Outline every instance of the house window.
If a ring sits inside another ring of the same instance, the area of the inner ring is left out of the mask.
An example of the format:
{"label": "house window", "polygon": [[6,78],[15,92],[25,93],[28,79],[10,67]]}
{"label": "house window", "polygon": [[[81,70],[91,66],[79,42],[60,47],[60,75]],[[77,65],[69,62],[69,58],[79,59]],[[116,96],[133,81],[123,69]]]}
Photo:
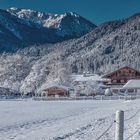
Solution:
{"label": "house window", "polygon": [[117,83],[120,83],[122,81],[118,80],[117,79]]}
{"label": "house window", "polygon": [[121,94],[122,93],[125,93],[127,91],[124,89],[120,89]]}
{"label": "house window", "polygon": [[113,91],[112,89],[113,93],[118,93],[118,89],[113,89]]}
{"label": "house window", "polygon": [[134,92],[134,89],[129,89],[126,91],[130,92]]}
{"label": "house window", "polygon": [[129,70],[129,73],[133,73],[133,71]]}
{"label": "house window", "polygon": [[121,83],[124,83],[126,81],[122,80],[121,79]]}
{"label": "house window", "polygon": [[111,82],[115,83],[118,81],[116,80],[114,80]]}

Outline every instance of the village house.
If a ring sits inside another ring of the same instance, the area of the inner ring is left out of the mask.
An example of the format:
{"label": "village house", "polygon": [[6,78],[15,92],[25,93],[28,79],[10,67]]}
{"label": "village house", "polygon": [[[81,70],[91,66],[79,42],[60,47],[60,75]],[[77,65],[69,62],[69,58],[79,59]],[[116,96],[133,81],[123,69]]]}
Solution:
{"label": "village house", "polygon": [[69,97],[71,92],[72,92],[72,89],[68,87],[64,86],[60,86],[56,85],[58,86],[52,86],[47,88],[43,90],[42,96],[53,97]]}
{"label": "village house", "polygon": [[139,79],[140,81],[140,73],[139,71],[134,69],[127,66],[126,66],[124,67],[123,67],[117,70],[103,76],[103,78],[111,79],[109,80],[111,81],[107,83],[107,85],[114,86],[122,86],[128,82],[130,80],[135,79]]}
{"label": "village house", "polygon": [[111,80],[104,78],[103,79],[100,75],[96,74],[84,73],[83,74],[75,75],[71,75],[71,80],[73,81],[73,85],[75,88],[76,96],[94,96],[98,94],[104,94],[103,90],[107,88],[107,86],[105,84],[109,82]]}
{"label": "village house", "polygon": [[123,87],[119,88],[114,88],[110,89],[113,91],[111,92],[118,95],[119,93],[120,95],[123,94],[131,95],[135,95],[139,94],[140,96],[140,80],[129,80]]}
{"label": "village house", "polygon": [[96,83],[101,84],[99,83],[103,84],[107,84],[110,80],[111,79],[103,78],[100,76],[96,74],[89,74],[83,73],[85,74],[77,75],[71,75],[71,79],[72,78],[74,84],[77,85],[83,84]]}
{"label": "village house", "polygon": [[140,73],[139,71],[134,69],[127,66],[120,68],[119,69],[108,74],[103,76],[103,78],[107,78],[110,79],[110,83],[109,81],[106,85],[108,85],[110,87],[110,91],[112,91],[112,94],[121,95],[133,95],[140,94]]}

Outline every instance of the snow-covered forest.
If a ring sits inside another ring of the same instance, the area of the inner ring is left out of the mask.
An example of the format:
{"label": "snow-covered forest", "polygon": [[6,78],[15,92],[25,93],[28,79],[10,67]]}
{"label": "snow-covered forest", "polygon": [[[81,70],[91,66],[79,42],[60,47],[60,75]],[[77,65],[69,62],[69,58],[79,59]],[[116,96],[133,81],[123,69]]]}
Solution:
{"label": "snow-covered forest", "polygon": [[[87,34],[79,38],[61,42],[56,44],[46,43],[42,45],[37,44],[23,48],[19,47],[19,49],[15,52],[7,52],[6,50],[0,54],[0,87],[7,88],[21,93],[34,92],[39,92],[46,87],[53,84],[72,86],[71,83],[70,75],[75,74],[83,74],[83,72],[87,72],[97,74],[104,74],[112,71],[120,67],[125,66],[130,66],[138,70],[140,69],[140,60],[139,62],[140,54],[140,23],[139,19],[140,17],[140,13],[126,19],[122,20],[108,22],[104,23],[97,27]],[[77,18],[76,16],[73,17]]]}
{"label": "snow-covered forest", "polygon": [[105,23],[98,27],[88,34],[78,39],[75,39],[52,45],[48,44],[40,46],[33,46],[20,50],[15,53],[5,53],[1,54],[0,59],[0,86],[23,92],[25,90],[30,91],[39,90],[43,87],[53,83],[62,84],[68,84],[69,79],[69,75],[74,73],[78,74],[82,74],[83,72],[100,73],[106,73],[125,65],[130,66],[136,69],[140,69],[140,64],[139,60],[140,52],[139,43],[140,45],[139,28],[139,19],[140,15],[138,14],[122,21],[116,21]]}

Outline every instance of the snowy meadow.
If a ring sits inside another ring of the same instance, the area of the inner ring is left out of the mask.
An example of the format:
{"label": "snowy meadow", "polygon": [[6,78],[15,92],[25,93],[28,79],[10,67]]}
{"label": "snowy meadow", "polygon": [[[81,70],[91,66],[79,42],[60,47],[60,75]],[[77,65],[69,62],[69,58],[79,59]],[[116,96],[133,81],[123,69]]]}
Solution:
{"label": "snowy meadow", "polygon": [[139,105],[140,107],[140,100],[127,101],[121,100],[117,100],[113,101],[109,100],[97,101],[93,100],[85,101],[86,100],[80,101],[37,101],[28,100],[24,101],[0,101],[0,140],[60,140],[114,140],[115,128],[115,112],[120,109],[125,111],[125,122],[124,136],[125,140],[140,140],[140,125],[139,120],[140,110]]}

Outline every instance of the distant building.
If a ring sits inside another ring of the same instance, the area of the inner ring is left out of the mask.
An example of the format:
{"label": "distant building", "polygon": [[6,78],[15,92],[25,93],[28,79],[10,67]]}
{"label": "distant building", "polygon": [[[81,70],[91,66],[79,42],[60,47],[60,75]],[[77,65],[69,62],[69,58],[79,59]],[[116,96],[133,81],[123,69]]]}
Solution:
{"label": "distant building", "polygon": [[76,95],[79,96],[94,96],[98,94],[102,94],[100,95],[104,94],[104,90],[109,87],[103,84],[105,84],[109,82],[111,80],[104,78],[103,78],[99,75],[96,74],[84,73],[85,74],[71,75],[71,79],[73,84],[73,86],[75,89]]}
{"label": "distant building", "polygon": [[140,73],[139,71],[134,69],[127,66],[126,66],[124,67],[123,67],[106,75],[103,76],[103,78],[111,79],[109,80],[111,81],[107,84],[110,85],[123,85],[129,81],[129,80],[136,79],[140,79]]}
{"label": "distant building", "polygon": [[87,83],[91,82],[102,83],[108,83],[110,80],[106,78],[102,78],[102,77],[96,74],[91,74],[87,73],[89,74],[85,73],[84,74],[78,75],[71,75],[71,77],[74,83]]}
{"label": "distant building", "polygon": [[140,80],[129,80],[123,87],[119,88],[112,88],[112,93],[117,94],[125,94],[134,95],[139,94],[140,96]]}
{"label": "distant building", "polygon": [[52,86],[50,87],[49,87],[43,90],[43,96],[52,97],[66,97],[70,96],[70,92],[73,90],[71,88],[63,86]]}

